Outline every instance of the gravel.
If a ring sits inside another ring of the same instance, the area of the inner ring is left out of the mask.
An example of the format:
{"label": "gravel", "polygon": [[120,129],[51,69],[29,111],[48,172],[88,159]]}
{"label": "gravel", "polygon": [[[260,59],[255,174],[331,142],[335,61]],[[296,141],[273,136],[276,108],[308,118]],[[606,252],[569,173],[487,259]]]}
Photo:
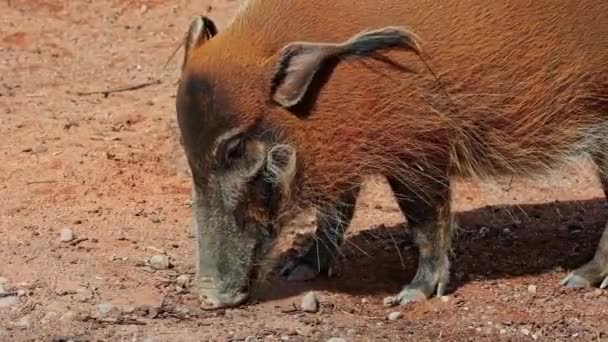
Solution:
{"label": "gravel", "polygon": [[60,232],[60,241],[63,242],[69,242],[73,241],[75,237],[74,234],[73,230],[69,228],[63,228]]}
{"label": "gravel", "polygon": [[7,307],[14,305],[18,303],[18,298],[15,296],[10,296],[6,297],[0,298],[0,308]]}
{"label": "gravel", "polygon": [[98,305],[97,304],[97,309],[100,314],[102,315],[106,315],[112,311],[113,307],[113,305],[109,303],[102,303]]}
{"label": "gravel", "polygon": [[21,318],[13,324],[17,327],[25,329],[29,328],[31,325],[29,316],[24,316]]}
{"label": "gravel", "polygon": [[160,270],[165,270],[171,268],[172,265],[169,256],[165,255],[153,255],[149,260],[150,265],[155,269]]}
{"label": "gravel", "polygon": [[393,321],[399,320],[403,316],[401,312],[395,311],[396,312],[391,312],[388,316],[388,320]]}
{"label": "gravel", "polygon": [[301,308],[302,311],[311,313],[315,313],[318,311],[319,307],[319,303],[315,293],[313,291],[309,291],[302,299]]}
{"label": "gravel", "polygon": [[176,280],[177,284],[183,287],[185,287],[189,284],[190,280],[190,276],[186,274],[185,274],[178,276]]}

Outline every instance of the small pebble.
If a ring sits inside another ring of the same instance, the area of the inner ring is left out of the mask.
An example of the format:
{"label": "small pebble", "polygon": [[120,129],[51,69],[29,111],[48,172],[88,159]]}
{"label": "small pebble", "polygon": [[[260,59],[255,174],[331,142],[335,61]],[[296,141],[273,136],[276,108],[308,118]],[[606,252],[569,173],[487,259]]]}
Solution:
{"label": "small pebble", "polygon": [[68,311],[64,313],[60,318],[61,321],[72,321],[77,316],[76,312],[72,311]]}
{"label": "small pebble", "polygon": [[15,296],[7,296],[9,297],[0,298],[0,308],[6,307],[17,304],[18,302],[18,298]]}
{"label": "small pebble", "polygon": [[502,335],[506,334],[506,330],[504,329],[502,329],[498,332]]}
{"label": "small pebble", "polygon": [[97,305],[97,307],[98,312],[102,315],[105,315],[111,312],[113,308],[113,305],[109,303],[104,303]]}
{"label": "small pebble", "polygon": [[527,290],[529,294],[534,295],[536,295],[537,291],[537,286],[535,285],[529,285]]}
{"label": "small pebble", "polygon": [[168,256],[166,255],[153,255],[149,260],[150,265],[155,269],[160,270],[165,270],[170,268],[171,266],[171,262]]}
{"label": "small pebble", "polygon": [[39,144],[33,148],[33,152],[36,153],[43,153],[48,151],[48,147],[47,146],[43,144]]}
{"label": "small pebble", "polygon": [[70,242],[74,240],[74,234],[71,228],[63,228],[60,233],[60,238],[61,242]]}
{"label": "small pebble", "polygon": [[17,296],[20,297],[26,296],[27,295],[27,291],[23,289],[19,289],[17,292]]}
{"label": "small pebble", "polygon": [[283,341],[289,341],[290,339],[290,337],[285,335],[284,335],[280,337],[280,340]]}
{"label": "small pebble", "polygon": [[369,301],[365,298],[362,298],[361,301],[362,304],[365,304]]}
{"label": "small pebble", "polygon": [[247,342],[256,342],[258,340],[257,337],[253,336],[247,336],[244,341]]}
{"label": "small pebble", "polygon": [[186,274],[185,274],[178,276],[176,280],[177,284],[183,287],[185,287],[189,284],[190,280],[190,276]]}
{"label": "small pebble", "polygon": [[442,296],[441,295],[440,300],[445,303],[449,302],[450,299],[449,296]]}
{"label": "small pebble", "polygon": [[388,315],[388,319],[391,321],[395,321],[399,319],[403,316],[401,312],[395,311],[397,312],[392,312]]}
{"label": "small pebble", "polygon": [[302,300],[301,307],[302,311],[311,313],[315,313],[318,311],[319,307],[319,303],[315,293],[311,291],[304,296]]}
{"label": "small pebble", "polygon": [[528,329],[524,328],[521,328],[523,329],[520,329],[520,331],[523,335],[527,336],[531,333],[530,332]]}
{"label": "small pebble", "polygon": [[30,318],[29,316],[25,316],[21,318],[16,322],[15,321],[14,325],[20,328],[26,329],[30,327],[31,323],[30,322]]}
{"label": "small pebble", "polygon": [[333,337],[329,339],[328,338],[327,342],[345,342],[347,341],[343,338]]}

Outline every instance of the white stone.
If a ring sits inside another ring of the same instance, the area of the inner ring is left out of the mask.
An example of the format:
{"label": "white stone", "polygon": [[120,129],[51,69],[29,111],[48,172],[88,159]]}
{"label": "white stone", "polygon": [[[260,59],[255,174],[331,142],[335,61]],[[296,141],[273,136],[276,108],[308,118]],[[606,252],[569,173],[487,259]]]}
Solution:
{"label": "white stone", "polygon": [[101,315],[105,315],[111,312],[113,308],[113,305],[109,303],[102,303],[96,306],[98,311]]}
{"label": "white stone", "polygon": [[396,312],[392,312],[388,315],[388,319],[391,321],[395,321],[399,319],[403,316],[401,312],[395,311]]}
{"label": "white stone", "polygon": [[319,307],[319,303],[315,293],[313,291],[309,291],[302,299],[301,308],[303,312],[315,313],[318,311]]}
{"label": "white stone", "polygon": [[169,257],[166,255],[153,255],[149,260],[150,265],[155,269],[160,270],[165,270],[170,268],[171,264]]}
{"label": "white stone", "polygon": [[185,287],[189,284],[190,280],[190,276],[186,274],[181,274],[183,275],[178,276],[176,280],[177,284],[183,287]]}
{"label": "white stone", "polygon": [[74,240],[74,234],[71,228],[63,228],[60,232],[60,241],[63,242],[70,242]]}

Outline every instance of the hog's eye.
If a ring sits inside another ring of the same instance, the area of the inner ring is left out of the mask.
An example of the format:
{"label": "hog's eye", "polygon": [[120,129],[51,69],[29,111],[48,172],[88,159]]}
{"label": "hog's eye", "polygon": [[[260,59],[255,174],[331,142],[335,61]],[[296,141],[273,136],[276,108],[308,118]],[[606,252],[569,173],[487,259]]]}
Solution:
{"label": "hog's eye", "polygon": [[221,145],[219,150],[223,165],[227,166],[231,164],[243,156],[245,152],[245,141],[244,137],[239,135],[231,138],[225,142]]}

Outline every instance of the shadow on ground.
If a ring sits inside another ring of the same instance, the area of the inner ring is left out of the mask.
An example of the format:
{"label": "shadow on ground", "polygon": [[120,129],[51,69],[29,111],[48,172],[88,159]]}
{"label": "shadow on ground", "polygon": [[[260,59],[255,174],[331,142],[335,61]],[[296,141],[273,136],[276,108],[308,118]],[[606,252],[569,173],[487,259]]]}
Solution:
{"label": "shadow on ground", "polygon": [[[536,275],[553,271],[566,272],[587,262],[593,255],[607,218],[605,199],[594,199],[588,201],[554,202],[535,205],[501,206],[490,206],[457,214],[459,226],[455,240],[450,291],[454,291],[471,280],[496,280],[528,275]],[[279,299],[294,296],[311,289],[347,293],[353,295],[387,295],[394,294],[413,277],[416,269],[417,252],[413,247],[405,224],[390,227],[378,226],[349,237],[345,243],[337,270],[337,275],[330,279],[324,277],[308,282],[288,282],[278,277],[256,291],[255,298],[260,301]]]}

